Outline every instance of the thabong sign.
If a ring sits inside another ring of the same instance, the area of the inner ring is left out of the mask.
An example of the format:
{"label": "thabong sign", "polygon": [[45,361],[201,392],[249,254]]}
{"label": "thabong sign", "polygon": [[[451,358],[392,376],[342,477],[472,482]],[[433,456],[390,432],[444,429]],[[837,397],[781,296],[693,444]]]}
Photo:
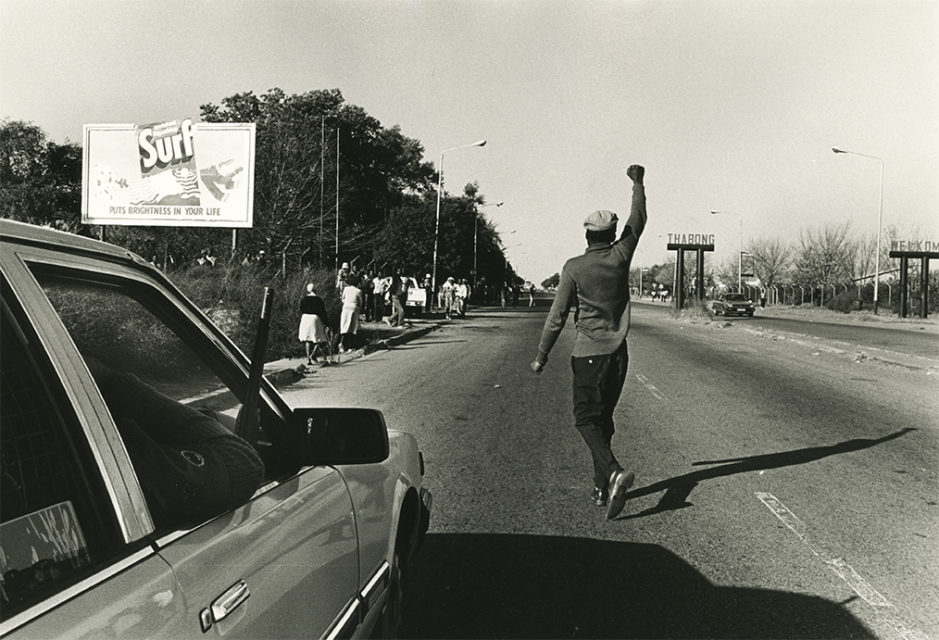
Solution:
{"label": "thabong sign", "polygon": [[86,224],[225,227],[251,227],[253,220],[255,125],[251,123],[192,123],[190,119],[153,124],[85,124],[83,135],[82,222]]}

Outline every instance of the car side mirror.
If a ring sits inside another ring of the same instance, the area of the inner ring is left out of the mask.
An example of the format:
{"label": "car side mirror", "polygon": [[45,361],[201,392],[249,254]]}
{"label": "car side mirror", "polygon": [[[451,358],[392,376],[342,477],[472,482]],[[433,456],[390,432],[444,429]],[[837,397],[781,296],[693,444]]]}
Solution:
{"label": "car side mirror", "polygon": [[290,418],[291,427],[302,433],[305,450],[301,455],[302,465],[340,465],[378,463],[384,461],[389,456],[389,445],[387,429],[382,412],[377,410],[361,408],[298,408],[293,411]]}

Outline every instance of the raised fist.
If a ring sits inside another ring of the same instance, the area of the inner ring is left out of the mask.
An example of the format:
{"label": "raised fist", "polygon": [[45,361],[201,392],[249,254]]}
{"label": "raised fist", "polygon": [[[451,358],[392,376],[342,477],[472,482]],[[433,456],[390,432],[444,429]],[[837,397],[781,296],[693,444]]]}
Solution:
{"label": "raised fist", "polygon": [[630,165],[626,172],[627,176],[636,184],[643,185],[644,167],[640,165]]}

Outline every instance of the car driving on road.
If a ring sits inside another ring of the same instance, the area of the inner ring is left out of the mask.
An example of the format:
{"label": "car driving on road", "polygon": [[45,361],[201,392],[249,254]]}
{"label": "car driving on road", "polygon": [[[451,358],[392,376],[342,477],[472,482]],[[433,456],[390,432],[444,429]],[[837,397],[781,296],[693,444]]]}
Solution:
{"label": "car driving on road", "polygon": [[169,637],[173,638],[348,637],[394,634],[401,622],[404,574],[428,527],[431,499],[422,484],[423,460],[414,436],[387,428],[382,413],[366,408],[291,408],[261,375],[264,348],[256,348],[252,361],[156,268],[125,249],[90,239],[0,219],[0,569],[0,636],[15,638]]}
{"label": "car driving on road", "polygon": [[740,293],[727,293],[721,295],[713,302],[712,306],[713,310],[716,315],[744,315],[753,316],[755,307],[753,301],[744,294]]}

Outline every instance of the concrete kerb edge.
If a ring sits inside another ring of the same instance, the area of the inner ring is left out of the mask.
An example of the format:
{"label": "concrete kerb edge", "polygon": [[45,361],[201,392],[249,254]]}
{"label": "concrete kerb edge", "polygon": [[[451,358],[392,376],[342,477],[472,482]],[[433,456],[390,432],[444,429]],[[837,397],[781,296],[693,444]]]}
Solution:
{"label": "concrete kerb edge", "polygon": [[912,370],[924,371],[930,374],[939,374],[939,363],[930,359],[901,353],[886,355],[871,353],[874,348],[843,349],[826,344],[820,341],[816,342],[804,339],[801,335],[777,330],[761,329],[742,327],[747,332],[762,338],[780,338],[806,348],[813,349],[840,356],[854,357],[857,361],[858,354],[863,354],[864,358],[884,364]]}
{"label": "concrete kerb edge", "polygon": [[[421,328],[406,331],[396,336],[370,343],[364,347],[345,354],[345,362],[362,357],[379,350],[387,350],[394,346],[400,345],[425,335],[438,329],[440,325],[433,324]],[[302,378],[304,374],[294,367],[288,367],[278,366],[280,361],[268,363],[269,370],[266,366],[265,377],[275,388],[296,382]]]}

